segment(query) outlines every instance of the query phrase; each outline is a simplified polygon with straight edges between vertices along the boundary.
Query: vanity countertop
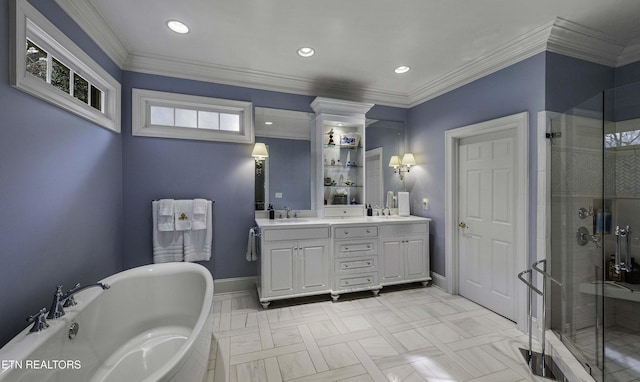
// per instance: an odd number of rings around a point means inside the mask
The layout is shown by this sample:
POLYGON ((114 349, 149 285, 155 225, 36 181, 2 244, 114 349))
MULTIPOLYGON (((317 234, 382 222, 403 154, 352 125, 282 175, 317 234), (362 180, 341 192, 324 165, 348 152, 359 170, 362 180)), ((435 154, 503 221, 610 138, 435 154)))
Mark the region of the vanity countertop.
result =
POLYGON ((342 218, 322 218, 310 217, 296 218, 264 219, 260 218, 255 220, 257 224, 260 228, 274 228, 300 226, 332 226, 337 225, 368 224, 392 224, 415 223, 422 223, 431 221, 431 219, 422 217, 414 216, 401 217, 396 215, 390 216, 373 216, 342 218))

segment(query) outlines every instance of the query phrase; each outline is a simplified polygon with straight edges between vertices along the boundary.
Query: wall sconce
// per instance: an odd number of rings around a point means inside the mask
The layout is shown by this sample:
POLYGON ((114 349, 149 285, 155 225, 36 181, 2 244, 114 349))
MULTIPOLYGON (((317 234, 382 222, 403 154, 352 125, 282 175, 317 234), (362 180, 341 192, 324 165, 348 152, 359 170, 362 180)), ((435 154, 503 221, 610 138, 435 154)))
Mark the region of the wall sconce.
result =
POLYGON ((265 143, 255 143, 251 156, 255 158, 255 163, 256 175, 261 175, 263 168, 263 161, 269 156, 265 143))
POLYGON ((400 157, 396 155, 392 156, 389 163, 389 167, 394 167, 394 173, 399 173, 400 180, 404 180, 404 172, 410 172, 410 167, 416 165, 416 161, 412 153, 405 153, 400 161, 400 157))

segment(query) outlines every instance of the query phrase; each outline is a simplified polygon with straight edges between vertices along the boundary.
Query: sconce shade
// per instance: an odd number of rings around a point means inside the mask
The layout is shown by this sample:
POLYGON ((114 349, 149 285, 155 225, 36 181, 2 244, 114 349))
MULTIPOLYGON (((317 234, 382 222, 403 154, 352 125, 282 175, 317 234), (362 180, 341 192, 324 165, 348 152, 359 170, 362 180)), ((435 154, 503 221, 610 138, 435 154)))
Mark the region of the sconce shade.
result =
POLYGON ((402 165, 407 166, 412 166, 416 165, 416 161, 414 155, 411 153, 405 153, 401 161, 402 165))
POLYGON ((258 160, 262 160, 268 157, 268 152, 265 143, 255 143, 253 150, 251 155, 258 160))
POLYGON ((390 158, 389 167, 393 167, 396 168, 400 166, 401 166, 400 160, 399 156, 395 155, 390 158))

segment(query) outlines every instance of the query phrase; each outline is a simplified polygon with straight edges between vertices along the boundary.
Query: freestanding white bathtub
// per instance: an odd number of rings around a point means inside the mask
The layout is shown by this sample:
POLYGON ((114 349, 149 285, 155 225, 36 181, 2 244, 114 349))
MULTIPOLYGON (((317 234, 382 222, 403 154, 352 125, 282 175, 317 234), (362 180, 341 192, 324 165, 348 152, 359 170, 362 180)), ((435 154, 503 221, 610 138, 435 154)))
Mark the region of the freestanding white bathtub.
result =
POLYGON ((77 306, 65 308, 66 315, 48 322, 50 327, 38 333, 29 333, 29 326, 0 350, 0 382, 16 381, 97 382, 116 381, 149 382, 154 381, 201 382, 206 378, 212 333, 212 314, 213 282, 210 272, 203 266, 191 263, 165 263, 138 267, 105 278, 102 282, 110 285, 110 289, 90 288, 75 295, 77 306), (69 339, 69 327, 75 323, 79 325, 75 339, 69 339))

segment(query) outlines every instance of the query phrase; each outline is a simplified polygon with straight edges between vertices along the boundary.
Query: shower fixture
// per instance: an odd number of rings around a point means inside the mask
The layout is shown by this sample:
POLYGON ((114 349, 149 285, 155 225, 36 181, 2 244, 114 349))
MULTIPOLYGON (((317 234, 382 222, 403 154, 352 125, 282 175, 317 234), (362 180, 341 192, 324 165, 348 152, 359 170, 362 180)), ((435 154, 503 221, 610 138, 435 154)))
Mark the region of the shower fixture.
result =
POLYGON ((584 219, 588 217, 593 215, 594 211, 592 206, 589 206, 589 207, 588 211, 587 209, 583 207, 578 210, 578 215, 580 219, 584 219))
POLYGON ((585 246, 589 241, 593 242, 595 244, 596 248, 601 248, 600 244, 601 238, 599 235, 590 235, 588 229, 585 227, 579 227, 576 233, 576 236, 577 244, 581 246, 585 246))

